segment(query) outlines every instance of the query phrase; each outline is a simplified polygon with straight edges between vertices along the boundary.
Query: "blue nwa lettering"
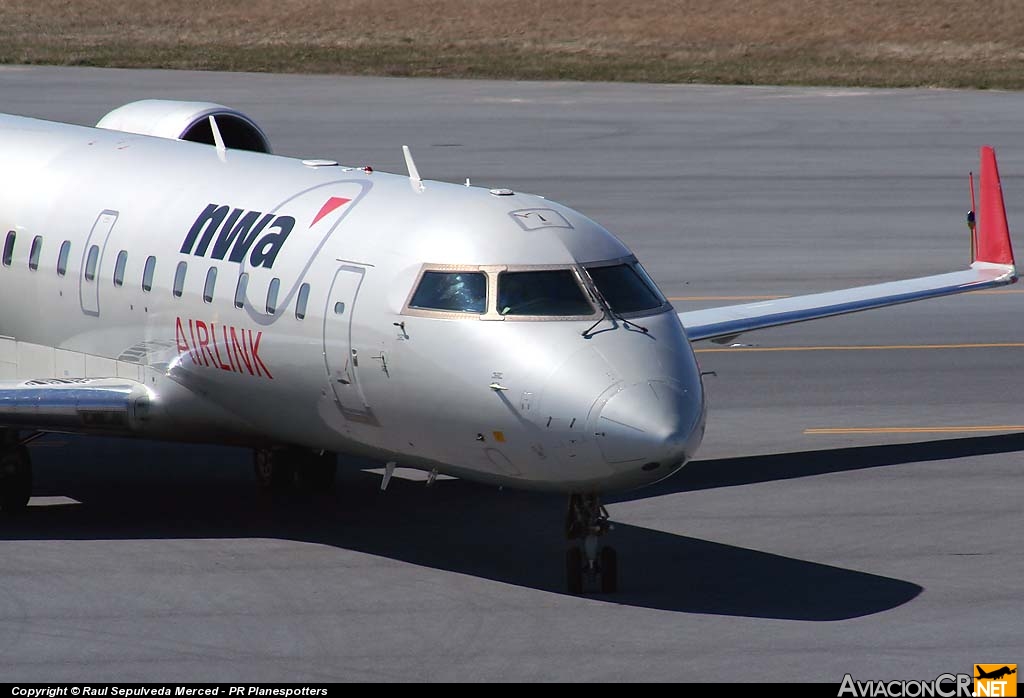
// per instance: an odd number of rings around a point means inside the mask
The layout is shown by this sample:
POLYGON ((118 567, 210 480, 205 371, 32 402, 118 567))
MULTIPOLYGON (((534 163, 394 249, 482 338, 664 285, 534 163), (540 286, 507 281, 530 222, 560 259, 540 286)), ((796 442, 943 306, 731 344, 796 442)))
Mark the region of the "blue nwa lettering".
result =
POLYGON ((223 260, 227 254, 230 262, 242 262, 249 253, 249 262, 252 267, 272 268, 283 245, 294 227, 295 219, 290 216, 275 216, 257 211, 249 211, 211 203, 199 215, 186 235, 180 250, 181 254, 193 254, 201 257, 205 256, 213 242, 212 258, 223 260), (269 232, 261 238, 260 235, 268 228, 278 232, 269 232))

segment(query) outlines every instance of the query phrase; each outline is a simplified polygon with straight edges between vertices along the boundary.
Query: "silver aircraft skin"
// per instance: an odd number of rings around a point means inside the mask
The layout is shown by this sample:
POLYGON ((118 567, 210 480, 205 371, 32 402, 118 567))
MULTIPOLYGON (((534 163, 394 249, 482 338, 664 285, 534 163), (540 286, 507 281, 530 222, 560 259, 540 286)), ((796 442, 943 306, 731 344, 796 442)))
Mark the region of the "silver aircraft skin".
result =
POLYGON ((569 537, 583 541, 584 569, 596 574, 603 559, 594 545, 608 527, 598 494, 652 483, 675 472, 694 456, 704 433, 706 400, 690 340, 728 337, 759 328, 1000 285, 1016 280, 1009 243, 993 155, 987 184, 984 163, 977 261, 965 271, 826 294, 678 314, 618 238, 584 215, 539 196, 422 180, 408 154, 409 176, 271 155, 262 131, 243 115, 217 105, 150 100, 121 107, 94 128, 0 115, 0 149, 7 164, 0 173, 0 336, 0 422, 5 428, 6 509, 22 505, 10 474, 26 470, 25 444, 38 433, 60 431, 249 445, 263 481, 307 466, 298 453, 359 454, 397 465, 504 486, 570 493, 569 537))

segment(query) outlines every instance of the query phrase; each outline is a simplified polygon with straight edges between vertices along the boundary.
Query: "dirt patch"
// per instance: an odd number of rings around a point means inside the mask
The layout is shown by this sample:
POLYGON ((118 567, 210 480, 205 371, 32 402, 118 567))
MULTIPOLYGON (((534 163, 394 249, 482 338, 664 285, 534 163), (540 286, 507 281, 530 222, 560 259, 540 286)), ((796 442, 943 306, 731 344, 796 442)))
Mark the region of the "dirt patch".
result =
POLYGON ((1002 0, 653 0, 631 4, 615 0, 255 0, 222 0, 218 2, 134 0, 0 0, 0 62, 385 75, 677 82, 1024 88, 1024 2, 1002 0))

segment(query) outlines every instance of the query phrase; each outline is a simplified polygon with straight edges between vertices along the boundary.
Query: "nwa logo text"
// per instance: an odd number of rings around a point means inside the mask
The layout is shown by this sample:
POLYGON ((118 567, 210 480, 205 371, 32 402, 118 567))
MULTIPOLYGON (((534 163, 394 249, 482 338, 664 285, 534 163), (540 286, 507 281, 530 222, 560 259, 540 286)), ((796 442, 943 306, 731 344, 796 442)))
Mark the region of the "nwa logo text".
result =
POLYGON ((284 243, 293 230, 295 219, 290 216, 280 216, 210 203, 199 215, 188 232, 180 249, 181 254, 193 254, 201 257, 208 256, 220 260, 227 259, 232 262, 243 262, 247 254, 250 267, 272 268, 284 243))

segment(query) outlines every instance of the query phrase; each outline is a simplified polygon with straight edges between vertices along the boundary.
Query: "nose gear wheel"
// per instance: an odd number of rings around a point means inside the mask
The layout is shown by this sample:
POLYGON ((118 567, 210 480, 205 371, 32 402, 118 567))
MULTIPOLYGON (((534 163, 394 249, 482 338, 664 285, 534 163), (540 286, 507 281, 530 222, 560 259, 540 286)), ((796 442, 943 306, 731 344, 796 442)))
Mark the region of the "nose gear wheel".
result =
POLYGON ((598 589, 603 593, 615 593, 618 588, 618 560, 615 548, 600 545, 600 539, 613 528, 607 511, 596 494, 572 494, 569 499, 565 530, 567 539, 572 542, 566 553, 566 587, 569 594, 583 594, 589 587, 598 589))

